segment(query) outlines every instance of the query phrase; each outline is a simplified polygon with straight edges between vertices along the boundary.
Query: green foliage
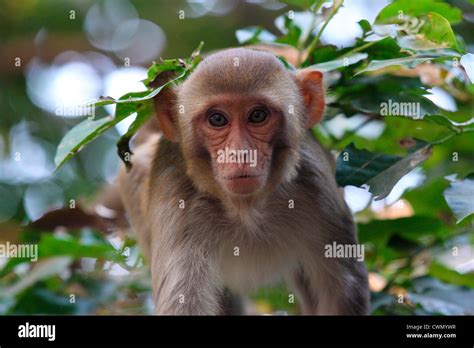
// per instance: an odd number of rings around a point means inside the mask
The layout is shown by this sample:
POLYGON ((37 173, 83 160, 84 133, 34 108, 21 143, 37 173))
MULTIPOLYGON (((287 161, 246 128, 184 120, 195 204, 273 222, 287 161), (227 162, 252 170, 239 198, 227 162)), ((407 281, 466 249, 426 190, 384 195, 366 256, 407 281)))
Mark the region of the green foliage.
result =
MULTIPOLYGON (((420 50, 438 48, 450 48, 457 49, 458 47, 456 39, 447 19, 441 15, 434 12, 428 12, 427 15, 421 17, 422 24, 417 31, 417 33, 408 36, 404 38, 402 47, 418 49, 420 50)), ((414 28, 409 28, 412 33, 414 28)))
POLYGON ((431 150, 429 145, 422 146, 418 144, 420 148, 403 157, 373 153, 363 150, 357 150, 352 144, 343 150, 337 161, 337 167, 336 180, 340 186, 352 185, 356 186, 369 185, 369 190, 374 196, 377 201, 388 196, 394 186, 402 177, 429 157, 431 150))
POLYGON ((355 64, 364 59, 368 57, 368 53, 355 53, 352 55, 347 57, 343 57, 329 61, 312 65, 311 68, 324 72, 335 70, 340 68, 355 64))
MULTIPOLYGON (((463 297, 473 294, 458 286, 471 286, 470 276, 458 273, 435 260, 440 248, 455 235, 471 232, 467 222, 456 227, 447 216, 454 213, 459 223, 472 213, 471 179, 453 182, 449 188, 440 174, 455 170, 449 159, 441 157, 443 152, 446 157, 454 147, 450 145, 454 138, 467 140, 472 131, 474 94, 471 87, 473 71, 472 54, 464 52, 450 25, 462 21, 461 10, 442 1, 426 0, 419 1, 399 0, 391 3, 380 12, 373 27, 366 21, 358 22, 363 33, 353 46, 341 49, 319 43, 320 34, 341 3, 335 2, 332 8, 322 12, 314 11, 314 27, 324 22, 318 31, 304 38, 302 32, 313 32, 291 22, 287 16, 282 17, 284 25, 283 35, 273 41, 286 44, 302 51, 299 67, 310 67, 325 72, 329 89, 329 101, 326 122, 341 112, 349 118, 360 113, 367 115, 368 119, 358 129, 345 133, 339 140, 327 135, 325 121, 314 133, 325 145, 341 150, 337 162, 336 178, 339 185, 368 186, 376 201, 387 197, 399 180, 416 167, 423 165, 427 167, 429 180, 404 196, 414 208, 415 216, 386 220, 374 220, 359 224, 360 241, 367 246, 367 262, 371 271, 381 273, 388 283, 384 291, 402 286, 408 289, 408 302, 400 305, 396 298, 386 293, 374 296, 374 314, 466 314, 465 310, 448 292, 456 293, 463 297), (420 66, 432 68, 431 75, 445 78, 452 67, 462 67, 471 80, 460 77, 456 83, 444 82, 441 86, 452 95, 463 94, 466 98, 457 100, 459 111, 455 113, 441 109, 426 98, 428 86, 422 82, 421 73, 415 72, 420 66), (358 136, 358 130, 374 121, 383 121, 387 129, 378 139, 369 141, 358 136), (401 109, 396 117, 383 117, 383 104, 389 101, 396 104, 411 103, 420 107, 417 116, 401 109), (432 264, 426 271, 418 270, 416 255, 425 249, 429 256, 427 262, 432 264), (443 282, 431 282, 429 277, 435 277, 443 282), (440 305, 432 306, 433 300, 440 305), (420 273, 428 276, 418 278, 420 273)), ((261 42, 257 34, 248 43, 268 43, 269 34, 261 42)), ((472 167, 472 160, 464 156, 465 164, 472 167)), ((254 28, 255 32, 265 33, 265 29, 254 28)), ((319 10, 320 3, 313 6, 319 10)), ((464 148, 459 144, 455 149, 464 148)), ((367 218, 367 212, 361 216, 367 218)), ((459 140, 458 144, 467 143, 459 140)))
POLYGON ((461 21, 462 17, 461 9, 451 6, 444 2, 436 0, 419 0, 415 1, 409 0, 396 0, 384 8, 378 15, 375 21, 376 23, 385 24, 400 23, 400 16, 420 17, 429 12, 437 13, 447 19, 451 24, 455 24, 461 21))
POLYGON ((434 277, 452 284, 474 288, 474 275, 470 274, 462 274, 458 272, 448 268, 441 264, 436 262, 434 262, 429 269, 429 274, 434 277))
MULTIPOLYGON (((200 53, 203 43, 201 43, 188 59, 181 59, 165 60, 158 63, 154 63, 148 70, 147 78, 143 81, 148 91, 140 92, 132 92, 125 95, 116 100, 110 97, 103 97, 98 100, 91 103, 90 105, 96 107, 113 104, 117 105, 114 117, 110 116, 97 120, 88 118, 69 131, 64 137, 59 145, 55 158, 55 163, 58 168, 62 165, 76 153, 85 145, 98 137, 124 119, 133 115, 138 115, 136 119, 131 125, 127 132, 118 142, 120 154, 125 161, 124 155, 130 154, 128 142, 141 125, 152 115, 152 99, 164 89, 174 84, 178 84, 186 78, 198 64, 201 59, 200 53), (155 87, 151 86, 151 83, 164 72, 172 72, 174 76, 172 79, 166 81, 155 87)), ((129 160, 124 163, 130 164, 129 160)))
POLYGON ((449 230, 445 224, 438 219, 432 217, 420 215, 411 217, 388 220, 374 220, 364 224, 359 224, 359 237, 361 242, 371 244, 380 250, 384 249, 389 243, 389 241, 397 237, 419 244, 423 244, 428 242, 433 243, 444 239, 449 236, 449 230))
MULTIPOLYGON (((69 234, 58 236, 46 233, 42 234, 38 243, 39 259, 35 262, 30 262, 30 259, 12 258, 0 271, 0 312, 10 314, 90 314, 106 303, 110 303, 117 300, 117 291, 123 291, 124 287, 129 289, 133 287, 137 293, 149 290, 149 285, 142 285, 142 280, 130 274, 128 279, 112 281, 108 278, 106 264, 120 265, 124 269, 132 270, 128 265, 137 252, 134 242, 126 241, 121 249, 115 249, 103 234, 85 230, 76 236, 69 234), (93 269, 77 273, 73 270, 78 267, 77 263, 87 259, 94 265, 93 269), (129 248, 127 253, 123 252, 125 247, 129 248), (74 294, 74 301, 71 301, 71 294, 74 294)), ((23 232, 22 243, 28 244, 36 241, 38 231, 33 233, 23 232)), ((147 308, 139 308, 136 313, 146 312, 147 308)))
POLYGON ((419 1, 401 0, 397 0, 387 6, 380 12, 375 21, 375 24, 380 25, 396 24, 396 36, 399 46, 408 49, 422 51, 443 48, 449 48, 458 49, 458 44, 450 24, 455 24, 461 20, 461 13, 460 9, 452 7, 446 3, 434 0, 423 0, 419 1))
POLYGON ((409 302, 401 304, 393 299, 393 297, 384 293, 379 293, 374 296, 373 307, 373 315, 380 315, 388 313, 399 315, 469 315, 474 309, 474 302, 472 298, 472 293, 468 288, 459 287, 444 283, 436 279, 428 277, 423 277, 415 280, 411 285, 411 290, 405 295, 409 302))
POLYGON ((407 57, 390 59, 380 60, 374 60, 369 63, 366 68, 365 68, 357 73, 361 73, 373 71, 385 68, 391 66, 403 66, 407 68, 413 68, 420 64, 431 60, 433 58, 427 57, 419 57, 413 56, 411 57, 407 57))
POLYGON ((111 127, 119 122, 120 120, 110 116, 97 120, 91 119, 87 119, 69 131, 64 137, 58 147, 55 159, 55 163, 58 168, 69 159, 73 156, 84 146, 106 131, 111 127))
MULTIPOLYGON (((328 90, 326 118, 314 131, 315 136, 326 146, 339 152, 336 175, 339 185, 368 186, 373 198, 380 200, 387 197, 400 179, 415 168, 422 167, 425 178, 422 184, 405 192, 402 197, 411 210, 407 215, 387 218, 368 208, 357 214, 360 242, 366 246, 366 262, 371 273, 381 276, 386 282, 382 289, 373 294, 373 314, 459 314, 474 313, 472 274, 460 273, 443 262, 440 255, 450 251, 452 241, 472 248, 474 240, 466 238, 459 242, 456 238, 472 235, 474 180, 468 175, 473 169, 474 127, 474 54, 466 52, 462 38, 454 33, 451 25, 463 23, 461 10, 447 2, 435 0, 395 0, 381 10, 373 24, 365 20, 358 22, 363 34, 349 47, 340 48, 322 43, 320 37, 344 1, 286 0, 286 4, 303 12, 285 13, 275 21, 281 34, 275 34, 271 28, 252 26, 237 30, 236 34, 239 44, 269 44, 284 48, 296 49, 299 54, 295 68, 310 67, 324 72, 328 90), (434 85, 452 96, 457 110, 451 112, 438 107, 425 96, 434 85), (333 118, 342 114, 347 122, 361 115, 367 117, 361 126, 335 134, 328 130, 333 118), (419 116, 402 111, 388 118, 382 112, 382 103, 413 103, 419 106, 419 116), (363 136, 362 129, 375 124, 384 125, 383 133, 374 139, 363 136), (400 305, 395 295, 400 292, 406 294, 406 301, 400 305), (444 177, 454 173, 465 179, 447 181, 444 177), (459 160, 453 161, 453 153, 459 154, 459 160)), ((121 249, 116 250, 106 238, 86 238, 82 234, 78 237, 43 236, 39 240, 41 253, 39 264, 22 274, 20 268, 28 264, 28 260, 19 259, 9 260, 0 271, 0 312, 14 314, 37 313, 84 314, 101 309, 100 302, 117 303, 119 290, 130 289, 137 293, 147 292, 149 284, 141 279, 128 282, 105 281, 104 263, 109 262, 135 272, 138 260, 132 265, 121 249), (85 258, 96 260, 95 269, 85 276, 74 272, 64 279, 61 270, 69 269, 85 258), (74 305, 69 302, 70 287, 79 287, 85 294, 74 305)), ((130 139, 152 114, 152 99, 165 88, 182 83, 199 63, 201 45, 189 58, 162 60, 152 65, 144 82, 147 91, 129 93, 116 100, 106 96, 90 104, 96 107, 116 105, 114 116, 86 119, 68 132, 58 146, 55 161, 58 168, 88 145, 122 120, 137 116, 128 130, 117 142, 118 152, 123 159, 132 154, 129 145, 130 139)), ((261 305, 265 302, 274 310, 295 311, 295 305, 288 303, 288 289, 279 287, 260 291, 252 298, 261 305)), ((144 309, 141 303, 130 309, 140 314, 144 309)), ((279 58, 290 69, 294 68, 283 58, 279 58)))

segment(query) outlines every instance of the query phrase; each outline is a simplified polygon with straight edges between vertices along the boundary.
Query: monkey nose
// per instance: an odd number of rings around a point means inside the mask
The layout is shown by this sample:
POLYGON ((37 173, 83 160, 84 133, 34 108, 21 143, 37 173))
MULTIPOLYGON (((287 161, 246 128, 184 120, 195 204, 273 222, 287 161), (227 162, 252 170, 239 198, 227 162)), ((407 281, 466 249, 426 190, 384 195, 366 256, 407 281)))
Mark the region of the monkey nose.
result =
POLYGON ((249 163, 245 162, 240 162, 242 163, 236 163, 236 166, 238 170, 243 170, 249 167, 249 163))

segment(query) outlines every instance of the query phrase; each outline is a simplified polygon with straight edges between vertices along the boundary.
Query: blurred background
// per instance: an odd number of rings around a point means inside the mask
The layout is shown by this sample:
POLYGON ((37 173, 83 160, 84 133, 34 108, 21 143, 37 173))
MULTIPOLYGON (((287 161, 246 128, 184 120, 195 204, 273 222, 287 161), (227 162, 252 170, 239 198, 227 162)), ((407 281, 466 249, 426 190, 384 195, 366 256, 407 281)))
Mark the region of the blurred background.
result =
MULTIPOLYGON (((54 158, 57 146, 65 133, 84 118, 73 109, 100 96, 119 97, 128 92, 145 90, 140 80, 145 79, 147 68, 154 60, 189 56, 201 41, 205 41, 204 52, 238 45, 236 31, 243 27, 259 25, 278 35, 281 25, 275 18, 295 7, 273 0, 150 1, 146 0, 0 0, 0 243, 36 242, 47 258, 40 261, 41 267, 0 258, 0 314, 44 313, 79 314, 132 314, 151 313, 148 274, 132 236, 126 230, 108 234, 91 229, 82 229, 73 233, 59 229, 52 231, 22 231, 21 226, 38 219, 51 209, 86 204, 95 198, 101 186, 114 180, 120 163, 115 144, 120 134, 124 133, 130 120, 126 120, 94 142, 55 173, 54 158)), ((445 258, 447 267, 451 240, 442 234, 446 227, 438 225, 439 217, 450 212, 441 194, 447 184, 437 178, 421 190, 409 192, 406 199, 400 199, 405 191, 414 189, 427 179, 421 169, 412 172, 400 181, 387 199, 371 203, 371 196, 366 190, 346 186, 346 196, 351 208, 362 220, 411 217, 415 211, 434 215, 430 225, 421 222, 421 229, 427 229, 422 251, 411 257, 409 264, 388 263, 381 266, 375 257, 370 262, 375 314, 474 314, 473 279, 474 259, 471 223, 462 225, 459 235, 450 229, 450 237, 462 238, 463 259, 455 264, 466 277, 458 287, 431 277, 421 279, 402 289, 392 276, 409 272, 413 280, 412 272, 423 272, 423 252, 445 258), (397 302, 397 294, 412 292, 411 303, 397 302), (443 235, 442 244, 432 244, 429 237, 443 235)), ((322 37, 322 43, 342 47, 352 45, 362 32, 357 22, 364 18, 371 22, 389 0, 349 0, 333 19, 322 37)), ((247 304, 254 313, 286 313, 295 311, 294 303, 288 300, 288 290, 279 287, 258 292, 247 304)), ((465 11, 463 21, 452 28, 465 39, 468 51, 474 52, 474 11, 467 1, 451 1, 465 11)), ((361 119, 337 117, 327 122, 327 131, 337 138, 356 128, 361 119)), ((463 149, 470 160, 461 171, 466 173, 473 169, 473 139, 465 138, 452 144, 452 148, 463 149)), ((379 138, 386 129, 383 122, 375 122, 359 130, 357 136, 366 139, 379 138)), ((433 90, 432 100, 446 109, 455 109, 454 99, 445 92, 433 90)), ((397 259, 394 249, 382 247, 376 251, 393 261, 397 259)), ((96 110, 98 116, 112 114, 114 105, 96 110)), ((438 152, 428 167, 437 168, 443 155, 438 152)), ((383 230, 384 224, 370 228, 383 230)), ((303 15, 294 20, 306 21, 303 15)))

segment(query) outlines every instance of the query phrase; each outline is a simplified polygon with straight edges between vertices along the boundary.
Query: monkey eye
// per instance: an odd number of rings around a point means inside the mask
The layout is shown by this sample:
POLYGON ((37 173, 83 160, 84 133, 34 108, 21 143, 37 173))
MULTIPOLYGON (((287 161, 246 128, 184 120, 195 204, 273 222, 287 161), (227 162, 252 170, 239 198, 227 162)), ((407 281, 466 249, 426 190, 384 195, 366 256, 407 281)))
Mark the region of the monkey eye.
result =
POLYGON ((252 111, 249 116, 248 121, 252 123, 261 123, 266 120, 267 116, 267 112, 265 110, 261 109, 256 109, 252 111))
POLYGON ((222 127, 229 123, 228 122, 227 118, 222 114, 220 113, 215 113, 211 115, 210 115, 208 119, 209 124, 215 127, 222 127))

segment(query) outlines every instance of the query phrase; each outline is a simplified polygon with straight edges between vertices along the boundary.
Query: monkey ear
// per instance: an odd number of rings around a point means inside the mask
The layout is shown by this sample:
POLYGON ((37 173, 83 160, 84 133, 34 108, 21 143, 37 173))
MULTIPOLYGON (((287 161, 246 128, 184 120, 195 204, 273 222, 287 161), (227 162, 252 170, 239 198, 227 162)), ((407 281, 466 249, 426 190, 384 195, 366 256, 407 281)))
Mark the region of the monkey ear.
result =
POLYGON ((307 112, 307 118, 305 124, 305 128, 311 128, 320 121, 323 115, 325 106, 323 82, 323 76, 321 72, 309 69, 305 69, 297 72, 296 78, 302 93, 303 99, 307 112))
POLYGON ((154 105, 156 116, 157 116, 160 128, 164 135, 167 139, 173 142, 177 142, 176 130, 173 118, 174 112, 174 105, 176 98, 175 93, 171 87, 167 87, 160 92, 154 99, 154 105))

